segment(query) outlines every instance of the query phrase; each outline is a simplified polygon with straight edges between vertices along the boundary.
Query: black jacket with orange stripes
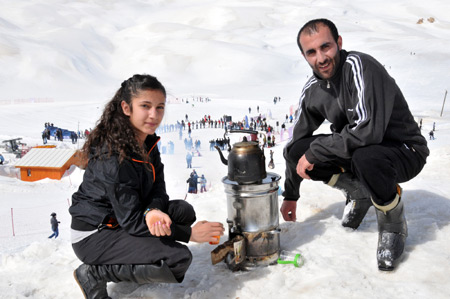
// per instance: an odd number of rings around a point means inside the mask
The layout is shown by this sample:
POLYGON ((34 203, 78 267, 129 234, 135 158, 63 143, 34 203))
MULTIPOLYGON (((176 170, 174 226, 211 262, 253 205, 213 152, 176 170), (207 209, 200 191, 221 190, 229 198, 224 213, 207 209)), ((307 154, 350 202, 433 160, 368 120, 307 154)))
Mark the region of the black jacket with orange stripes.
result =
MULTIPOLYGON (((106 147, 99 153, 92 152, 84 174, 83 180, 77 192, 72 195, 72 204, 69 211, 72 216, 72 229, 80 231, 90 231, 100 229, 117 224, 131 235, 143 237, 150 237, 151 235, 145 222, 144 211, 155 208, 167 213, 169 197, 166 192, 164 176, 164 166, 161 161, 160 153, 156 145, 160 138, 154 134, 147 137, 144 145, 148 151, 148 163, 144 162, 141 156, 133 155, 119 163, 119 156, 117 152, 110 155, 106 147)), ((173 239, 188 242, 191 234, 190 227, 171 226, 173 239)))

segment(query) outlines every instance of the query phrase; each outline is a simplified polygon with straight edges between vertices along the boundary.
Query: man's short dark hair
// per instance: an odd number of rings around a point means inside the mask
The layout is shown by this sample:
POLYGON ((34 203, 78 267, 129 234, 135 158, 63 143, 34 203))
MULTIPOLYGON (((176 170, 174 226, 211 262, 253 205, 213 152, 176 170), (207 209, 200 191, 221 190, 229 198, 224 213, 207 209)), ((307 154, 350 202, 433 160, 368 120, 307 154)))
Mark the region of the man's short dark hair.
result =
POLYGON ((317 32, 318 30, 317 26, 320 24, 325 26, 328 27, 333 37, 336 42, 337 43, 339 35, 338 32, 337 28, 333 22, 327 19, 322 18, 320 19, 316 19, 308 21, 300 30, 298 33, 297 38, 297 43, 300 50, 303 54, 303 50, 302 47, 300 43, 300 35, 304 32, 306 31, 310 35, 317 32))

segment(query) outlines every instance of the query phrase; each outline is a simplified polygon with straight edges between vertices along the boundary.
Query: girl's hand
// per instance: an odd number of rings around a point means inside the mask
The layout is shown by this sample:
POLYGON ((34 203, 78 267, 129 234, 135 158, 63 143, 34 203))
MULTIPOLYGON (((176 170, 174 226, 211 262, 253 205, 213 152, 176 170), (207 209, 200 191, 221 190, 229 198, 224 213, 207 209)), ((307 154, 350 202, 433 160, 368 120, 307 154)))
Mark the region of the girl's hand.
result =
POLYGON ((224 234, 224 228, 222 223, 217 222, 199 221, 192 228, 191 236, 190 241, 201 243, 206 242, 214 242, 218 240, 215 236, 220 236, 224 234))
POLYGON ((172 223, 172 222, 169 216, 165 213, 159 210, 155 209, 147 213, 145 219, 147 226, 149 229, 150 233, 154 236, 158 237, 165 236, 169 236, 171 235, 171 231, 170 227, 172 223))

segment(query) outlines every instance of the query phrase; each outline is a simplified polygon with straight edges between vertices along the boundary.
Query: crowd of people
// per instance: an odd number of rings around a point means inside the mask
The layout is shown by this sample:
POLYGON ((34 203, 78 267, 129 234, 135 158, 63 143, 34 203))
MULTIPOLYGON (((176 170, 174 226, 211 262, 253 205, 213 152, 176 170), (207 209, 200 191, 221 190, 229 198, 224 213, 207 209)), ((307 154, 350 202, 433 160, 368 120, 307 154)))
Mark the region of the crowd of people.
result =
POLYGON ((76 145, 78 138, 85 138, 89 135, 90 131, 90 130, 86 129, 84 132, 78 131, 78 132, 66 130, 55 126, 53 123, 47 122, 44 125, 44 129, 42 133, 42 138, 44 146, 51 138, 53 136, 55 141, 57 141, 63 142, 65 134, 68 138, 70 138, 72 143, 76 145))

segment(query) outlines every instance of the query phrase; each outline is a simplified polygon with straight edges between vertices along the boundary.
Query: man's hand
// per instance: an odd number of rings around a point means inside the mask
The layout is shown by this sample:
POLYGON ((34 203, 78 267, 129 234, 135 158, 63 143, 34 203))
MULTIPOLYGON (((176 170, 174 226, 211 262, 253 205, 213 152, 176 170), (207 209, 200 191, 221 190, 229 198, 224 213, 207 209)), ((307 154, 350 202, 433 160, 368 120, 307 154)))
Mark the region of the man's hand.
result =
POLYGON ((296 211, 297 203, 296 201, 292 201, 284 200, 280 210, 285 221, 291 221, 295 222, 296 220, 296 211))
POLYGON ((310 171, 313 170, 314 164, 311 164, 306 158, 304 154, 299 160, 296 168, 297 174, 304 179, 310 179, 309 175, 307 173, 306 175, 306 170, 310 171))
POLYGON ((171 231, 170 227, 172 223, 172 222, 169 216, 165 213, 159 210, 155 209, 147 213, 145 220, 150 232, 152 235, 157 237, 164 236, 169 236, 171 235, 171 231))
POLYGON ((217 222, 199 221, 192 228, 191 236, 190 241, 201 243, 206 242, 213 242, 217 241, 216 236, 220 236, 224 234, 224 228, 222 223, 217 222))

